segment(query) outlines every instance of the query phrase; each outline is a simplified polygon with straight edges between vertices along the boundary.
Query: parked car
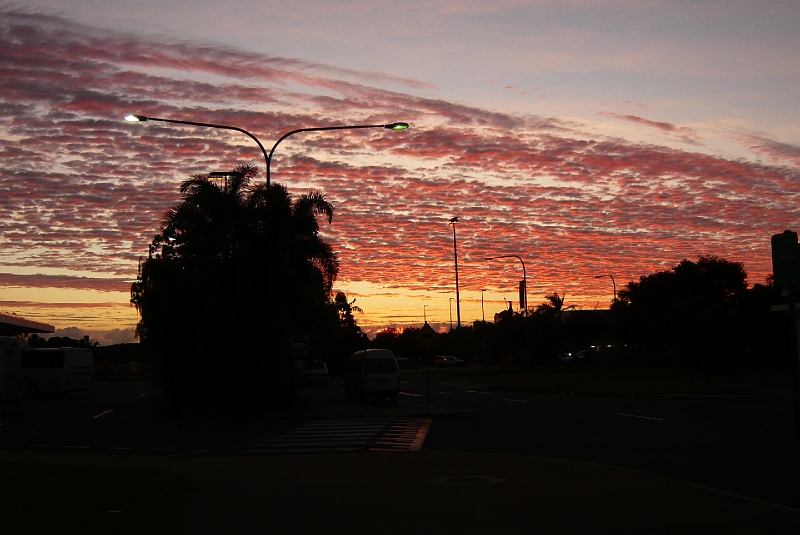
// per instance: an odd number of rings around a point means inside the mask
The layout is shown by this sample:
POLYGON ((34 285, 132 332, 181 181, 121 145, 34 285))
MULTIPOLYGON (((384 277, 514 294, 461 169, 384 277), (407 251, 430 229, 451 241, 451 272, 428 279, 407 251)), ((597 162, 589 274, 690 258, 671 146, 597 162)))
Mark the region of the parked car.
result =
POLYGON ((440 355, 435 357, 434 364, 438 366, 463 366, 465 362, 461 359, 457 358, 453 356, 446 356, 440 355))
POLYGON ((312 386, 327 387, 329 384, 328 370, 325 362, 320 360, 306 361, 304 368, 301 372, 301 382, 302 386, 312 386))

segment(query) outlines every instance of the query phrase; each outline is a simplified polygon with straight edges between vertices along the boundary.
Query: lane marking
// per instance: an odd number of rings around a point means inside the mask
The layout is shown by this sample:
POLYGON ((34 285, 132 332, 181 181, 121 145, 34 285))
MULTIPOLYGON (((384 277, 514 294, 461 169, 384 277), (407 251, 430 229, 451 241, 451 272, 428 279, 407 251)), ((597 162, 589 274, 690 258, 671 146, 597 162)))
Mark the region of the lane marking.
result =
POLYGON ((494 393, 492 392, 479 391, 471 390, 465 390, 465 392, 474 393, 486 394, 490 395, 494 395, 494 393))
POLYGON ((140 394, 139 396, 136 397, 142 398, 140 397, 144 397, 148 395, 147 393, 142 393, 144 394, 140 394))
POLYGON ((113 413, 113 410, 111 409, 104 411, 92 417, 95 419, 110 413, 113 413))
POLYGON ((400 394, 410 396, 418 397, 422 397, 422 395, 420 394, 416 394, 402 391, 398 393, 400 394))
POLYGON ((91 449, 91 447, 85 446, 64 446, 65 448, 72 449, 91 449))
POLYGON ((517 402, 525 403, 528 400, 517 399, 513 399, 503 398, 502 401, 517 402))
POLYGON ((444 394, 451 395, 452 393, 453 392, 437 391, 434 393, 439 394, 444 394))
POLYGON ((122 450, 126 451, 133 450, 133 448, 131 447, 111 447, 108 449, 113 450, 122 450))
POLYGON ((433 420, 429 418, 424 418, 422 424, 418 431, 414 440, 408 450, 409 451, 419 451, 423 444, 432 421, 433 420))
POLYGON ((623 413, 617 413, 617 414, 622 416, 633 417, 652 420, 663 421, 663 419, 661 418, 651 417, 638 415, 623 413))

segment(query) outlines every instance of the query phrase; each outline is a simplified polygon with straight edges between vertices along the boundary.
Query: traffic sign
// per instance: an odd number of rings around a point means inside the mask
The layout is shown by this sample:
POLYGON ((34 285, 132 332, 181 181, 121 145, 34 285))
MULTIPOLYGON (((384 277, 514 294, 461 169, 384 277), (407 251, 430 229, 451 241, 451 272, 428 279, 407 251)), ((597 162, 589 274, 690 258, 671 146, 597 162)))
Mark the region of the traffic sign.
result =
POLYGON ((436 339, 437 334, 435 330, 426 322, 417 335, 417 338, 421 345, 426 349, 430 349, 433 345, 436 339))
POLYGON ((295 356, 299 356, 308 355, 309 351, 309 347, 308 336, 302 335, 295 335, 291 337, 291 354, 295 356))
POLYGON ((798 253, 798 234, 792 231, 787 230, 782 233, 773 235, 771 239, 772 252, 773 274, 775 284, 782 285, 792 285, 798 282, 800 260, 798 253))

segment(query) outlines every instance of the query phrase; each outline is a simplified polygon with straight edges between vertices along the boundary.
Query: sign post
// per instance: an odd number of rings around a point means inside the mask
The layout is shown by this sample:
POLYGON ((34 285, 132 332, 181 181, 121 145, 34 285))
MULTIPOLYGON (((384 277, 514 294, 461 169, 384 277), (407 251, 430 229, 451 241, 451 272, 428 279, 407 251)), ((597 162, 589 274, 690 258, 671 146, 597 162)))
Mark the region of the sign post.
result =
POLYGON ((800 252, 798 242, 798 234, 786 229, 783 233, 773 235, 771 239, 774 283, 780 286, 782 295, 789 298, 788 308, 794 316, 796 325, 796 333, 798 365, 796 375, 795 398, 796 441, 796 450, 798 465, 797 472, 798 482, 800 482, 800 311, 798 307, 798 282, 800 278, 800 252))

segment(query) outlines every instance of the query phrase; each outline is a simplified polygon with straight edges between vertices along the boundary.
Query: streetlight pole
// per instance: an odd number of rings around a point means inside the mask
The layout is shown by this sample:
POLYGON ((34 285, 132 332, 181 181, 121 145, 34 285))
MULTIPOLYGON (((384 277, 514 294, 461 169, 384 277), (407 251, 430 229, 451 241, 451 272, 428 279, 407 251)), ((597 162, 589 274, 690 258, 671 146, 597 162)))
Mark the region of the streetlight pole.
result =
POLYGON ((453 329, 452 307, 453 298, 449 298, 449 307, 450 327, 450 331, 454 330, 453 329))
POLYGON ((285 139, 297 133, 323 131, 339 130, 360 129, 382 128, 396 131, 408 129, 410 124, 403 122, 394 122, 394 123, 371 125, 355 125, 341 126, 304 128, 293 130, 282 135, 273 146, 269 153, 267 160, 267 165, 266 176, 268 189, 270 184, 271 172, 270 168, 274 153, 278 145, 285 139))
POLYGON ((612 304, 617 302, 617 298, 615 281, 613 275, 609 274, 605 274, 607 275, 597 275, 593 277, 597 279, 605 277, 606 276, 610 277, 612 282, 613 292, 613 297, 612 304))
POLYGON ((459 286, 458 271, 457 251, 456 228, 456 224, 458 221, 459 217, 452 217, 448 223, 452 225, 453 231, 454 262, 455 268, 455 282, 456 288, 457 322, 457 326, 460 330, 461 327, 460 306, 459 286))
MULTIPOLYGON (((525 318, 528 318, 527 295, 527 281, 526 268, 524 262, 519 255, 512 254, 510 255, 501 255, 493 257, 486 257, 485 260, 490 261, 497 259, 508 258, 517 258, 521 263, 523 271, 523 291, 520 297, 525 300, 524 307, 525 318)), ((530 351, 529 328, 526 321, 524 322, 525 348, 523 353, 523 357, 527 364, 529 364, 528 360, 530 351)), ((523 307, 523 303, 521 302, 519 307, 523 307)))
POLYGON ((181 120, 159 118, 149 117, 141 115, 129 115, 124 118, 130 122, 136 122, 153 121, 196 126, 219 129, 231 130, 243 133, 255 141, 261 150, 265 160, 266 186, 269 191, 271 174, 270 169, 273 154, 278 145, 285 139, 292 135, 303 132, 355 129, 380 128, 389 129, 395 131, 408 129, 410 124, 403 122, 397 122, 385 124, 373 125, 352 125, 340 126, 303 128, 294 130, 282 135, 274 145, 268 154, 262 144, 255 135, 239 127, 209 123, 181 120))
MULTIPOLYGON (((522 297, 524 298, 524 312, 526 317, 528 315, 527 298, 527 280, 526 269, 524 261, 517 255, 512 254, 510 255, 503 255, 492 257, 486 257, 485 260, 490 261, 503 258, 517 258, 520 262, 522 266, 523 272, 523 288, 524 292, 522 297)), ((522 302, 519 306, 523 307, 522 302)))
POLYGON ((486 289, 481 289, 481 298, 482 318, 482 322, 486 323, 485 322, 484 301, 484 291, 485 293, 486 289))
POLYGON ((424 323, 427 324, 426 310, 428 306, 429 305, 424 305, 423 309, 424 315, 424 323))

